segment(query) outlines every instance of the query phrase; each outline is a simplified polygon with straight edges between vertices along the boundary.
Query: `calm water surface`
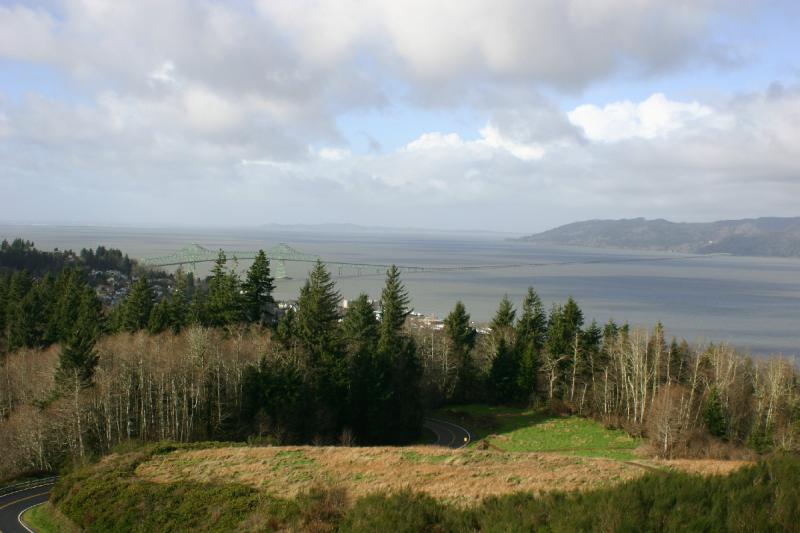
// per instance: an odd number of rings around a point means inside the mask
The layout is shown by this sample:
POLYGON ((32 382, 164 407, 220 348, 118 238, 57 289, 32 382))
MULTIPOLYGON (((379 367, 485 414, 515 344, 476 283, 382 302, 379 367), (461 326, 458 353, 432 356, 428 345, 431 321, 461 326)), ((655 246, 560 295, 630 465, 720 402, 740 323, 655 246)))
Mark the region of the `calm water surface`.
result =
MULTIPOLYGON (((40 249, 93 247, 101 244, 121 248, 135 258, 163 255, 195 242, 210 249, 253 250, 285 242, 300 251, 334 261, 427 266, 464 266, 530 263, 572 263, 452 272, 424 272, 403 274, 416 311, 444 316, 460 298, 476 321, 489 320, 504 293, 518 304, 532 284, 548 306, 573 295, 589 320, 593 318, 602 323, 610 318, 635 325, 650 325, 662 320, 670 334, 693 341, 726 341, 756 353, 800 354, 800 260, 719 256, 698 257, 679 254, 554 247, 504 241, 503 236, 472 236, 464 234, 335 234, 248 229, 236 230, 158 229, 32 226, 0 226, 0 238, 23 237, 34 241, 40 249)), ((356 278, 354 270, 343 269, 337 285, 344 298, 355 298, 361 291, 376 299, 379 295, 384 276, 371 273, 356 278)), ((277 298, 295 298, 308 267, 301 263, 288 263, 291 279, 278 281, 277 298)))

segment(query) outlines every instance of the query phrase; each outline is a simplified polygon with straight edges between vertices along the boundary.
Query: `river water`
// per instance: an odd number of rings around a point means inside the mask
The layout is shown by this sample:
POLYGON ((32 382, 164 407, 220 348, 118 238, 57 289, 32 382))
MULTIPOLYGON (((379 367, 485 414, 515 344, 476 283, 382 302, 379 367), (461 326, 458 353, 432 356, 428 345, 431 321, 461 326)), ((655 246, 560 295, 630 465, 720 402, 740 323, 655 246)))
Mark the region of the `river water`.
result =
MULTIPOLYGON (((781 353, 789 356, 800 355, 800 260, 722 256, 693 256, 681 254, 546 246, 507 241, 504 235, 482 234, 402 232, 368 233, 338 233, 265 229, 149 229, 122 227, 5 226, 0 226, 0 238, 22 237, 34 241, 39 249, 95 247, 100 244, 120 248, 136 258, 164 255, 193 242, 210 249, 254 250, 285 242, 297 250, 331 261, 441 267, 527 264, 523 266, 480 270, 406 273, 404 279, 416 311, 443 316, 461 299, 476 322, 490 319, 504 293, 519 305, 529 285, 534 287, 548 306, 574 296, 588 320, 595 319, 601 324, 611 318, 619 322, 650 326, 660 319, 669 334, 695 342, 729 342, 755 354, 781 353)), ((355 298, 361 291, 376 299, 380 294, 384 276, 363 268, 359 277, 354 269, 331 268, 343 298, 355 298)), ((295 299, 307 270, 305 263, 286 263, 290 279, 278 281, 276 296, 281 299, 295 299)))

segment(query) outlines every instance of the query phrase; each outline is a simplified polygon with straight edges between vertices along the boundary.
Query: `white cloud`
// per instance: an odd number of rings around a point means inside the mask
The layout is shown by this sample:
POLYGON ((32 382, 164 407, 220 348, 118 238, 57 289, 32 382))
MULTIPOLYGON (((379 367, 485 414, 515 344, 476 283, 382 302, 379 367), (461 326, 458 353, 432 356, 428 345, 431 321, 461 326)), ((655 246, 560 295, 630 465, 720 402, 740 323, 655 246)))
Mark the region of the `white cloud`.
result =
POLYGON ((420 151, 447 148, 454 148, 463 146, 464 142, 457 133, 443 134, 439 132, 423 133, 420 137, 410 142, 406 145, 405 150, 410 151, 420 151))
POLYGON ((241 126, 245 117, 243 111, 240 107, 221 96, 207 89, 200 87, 192 87, 185 91, 182 96, 183 104, 189 124, 200 133, 210 133, 228 130, 241 126))
POLYGON ((662 93, 656 93, 640 103, 625 101, 608 104, 601 108, 591 104, 581 105, 568 113, 569 120, 575 125, 581 127, 588 139, 606 142, 614 142, 625 139, 636 138, 651 139, 665 136, 696 124, 702 120, 708 123, 713 112, 711 108, 695 102, 682 102, 670 101, 662 93))
POLYGON ((507 151, 515 157, 524 161, 532 161, 540 159, 545 155, 545 149, 540 145, 532 143, 528 144, 517 142, 501 133, 497 127, 492 125, 488 125, 479 131, 483 137, 480 142, 491 148, 500 149, 507 151))
POLYGON ((175 66, 171 61, 165 61, 149 75, 151 81, 157 84, 159 83, 169 85, 174 85, 177 81, 174 76, 175 66))
POLYGON ((321 148, 318 152, 319 157, 325 160, 332 161, 340 161, 347 158, 351 156, 351 151, 347 149, 343 149, 327 147, 325 148, 321 148))

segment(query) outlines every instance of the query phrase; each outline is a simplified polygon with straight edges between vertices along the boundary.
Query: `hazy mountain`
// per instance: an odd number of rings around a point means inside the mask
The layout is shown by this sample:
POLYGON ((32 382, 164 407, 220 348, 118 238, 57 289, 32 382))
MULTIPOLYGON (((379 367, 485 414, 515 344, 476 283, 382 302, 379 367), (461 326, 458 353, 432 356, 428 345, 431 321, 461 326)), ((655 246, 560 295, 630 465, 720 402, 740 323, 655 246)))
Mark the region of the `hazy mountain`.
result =
POLYGON ((800 257, 800 217, 786 218, 767 217, 763 218, 719 221, 706 223, 675 223, 663 219, 649 220, 644 218, 613 220, 593 220, 577 222, 558 227, 544 232, 523 237, 519 240, 531 242, 592 247, 608 247, 700 253, 728 253, 738 255, 792 257, 800 257))

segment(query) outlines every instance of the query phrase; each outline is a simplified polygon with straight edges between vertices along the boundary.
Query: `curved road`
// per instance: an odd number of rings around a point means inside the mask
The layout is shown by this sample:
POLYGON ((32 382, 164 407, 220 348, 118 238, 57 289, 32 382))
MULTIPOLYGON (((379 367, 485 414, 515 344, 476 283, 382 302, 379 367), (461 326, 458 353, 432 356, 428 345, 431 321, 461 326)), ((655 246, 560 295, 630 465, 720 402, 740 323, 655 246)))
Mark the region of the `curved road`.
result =
POLYGON ((424 418, 423 427, 427 428, 435 434, 437 438, 437 445, 456 449, 464 447, 473 439, 468 430, 456 424, 444 420, 429 418, 424 418))
POLYGON ((46 502, 49 497, 49 493, 54 483, 51 481, 44 484, 14 492, 0 496, 0 532, 5 533, 31 533, 31 530, 20 523, 19 518, 24 511, 36 505, 46 502))

